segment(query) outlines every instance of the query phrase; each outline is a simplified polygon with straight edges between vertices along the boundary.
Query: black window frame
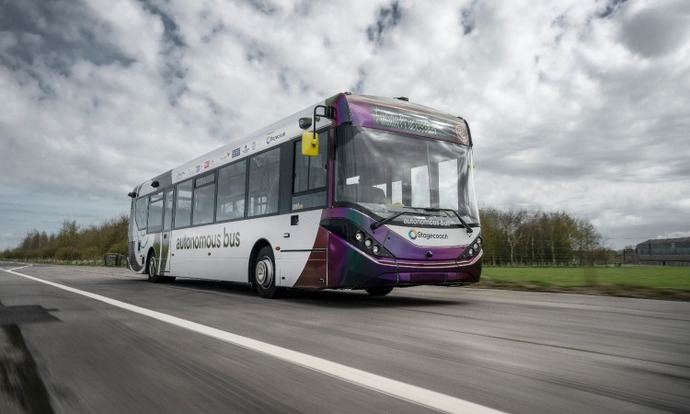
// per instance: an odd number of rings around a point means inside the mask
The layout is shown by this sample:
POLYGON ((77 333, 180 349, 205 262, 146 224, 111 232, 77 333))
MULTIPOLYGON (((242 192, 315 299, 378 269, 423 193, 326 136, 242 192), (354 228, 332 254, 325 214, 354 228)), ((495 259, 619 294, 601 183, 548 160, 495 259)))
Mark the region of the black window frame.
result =
POLYGON ((164 202, 163 213, 163 217, 162 232, 171 232, 174 228, 174 220, 175 214, 174 210, 175 200, 175 186, 171 186, 162 190, 164 202), (166 229, 166 219, 169 212, 170 218, 170 227, 166 229), (170 193, 171 197, 170 206, 168 212, 168 205, 167 194, 170 193))
POLYGON ((192 193, 191 203, 190 226, 188 227, 195 227, 213 224, 215 223, 215 217, 217 198, 217 168, 207 173, 201 174, 193 178, 192 193), (194 219, 195 204, 196 194, 197 189, 206 187, 213 186, 214 190, 212 212, 211 217, 211 221, 205 223, 195 224, 194 219), (197 185, 197 181, 206 178, 213 175, 213 181, 199 185, 197 185))
POLYGON ((193 205, 194 183, 194 178, 190 178, 185 180, 175 183, 173 187, 174 188, 173 205, 173 219, 171 232, 173 230, 185 229, 191 227, 192 227, 192 215, 193 205), (176 222, 177 216, 178 204, 177 206, 178 196, 178 187, 183 184, 190 181, 192 182, 192 195, 190 199, 190 206, 189 225, 183 226, 178 227, 176 222))
POLYGON ((146 232, 147 234, 158 233, 162 232, 163 228, 163 224, 165 211, 165 202, 164 195, 165 191, 162 190, 155 193, 147 195, 148 199, 147 218, 147 224, 146 232), (151 204, 158 201, 162 201, 161 214, 161 223, 159 224, 159 228, 155 231, 151 230, 150 219, 151 208, 151 204))
MULTIPOLYGON (((301 153, 301 145, 302 141, 301 136, 294 140, 291 148, 293 152, 292 155, 292 178, 290 188, 290 212, 301 212, 325 208, 328 204, 328 195, 327 193, 329 177, 329 169, 328 171, 330 133, 332 129, 330 126, 317 131, 319 135, 326 133, 325 145, 321 145, 321 141, 319 144, 319 151, 324 151, 326 165, 325 174, 325 182, 323 186, 317 188, 309 189, 309 180, 311 167, 307 169, 308 173, 307 184, 307 190, 295 192, 295 186, 297 159, 297 149, 301 153), (324 199, 323 203, 318 205, 300 209, 294 209, 292 201, 294 197, 318 193, 320 192, 324 192, 324 199)), ((311 157, 308 157, 311 164, 311 157)))
POLYGON ((283 175, 283 157, 285 144, 281 144, 266 149, 246 157, 247 161, 247 165, 245 189, 245 210, 244 219, 248 220, 256 218, 267 217, 276 215, 285 214, 281 211, 282 187, 281 178, 283 175), (278 152, 278 207, 275 212, 249 216, 249 201, 250 187, 249 189, 251 170, 251 160, 256 157, 274 150, 278 152))
POLYGON ((140 197, 135 200, 134 213, 135 213, 134 217, 135 225, 137 231, 144 231, 148 233, 148 220, 149 198, 149 194, 140 197), (144 224, 143 222, 143 227, 139 227, 139 220, 136 218, 139 213, 138 202, 143 199, 147 199, 145 204, 146 208, 146 216, 144 224))
MULTIPOLYGON (((221 166, 215 167, 214 169, 173 184, 169 187, 160 191, 164 200, 166 191, 172 191, 171 227, 169 231, 178 230, 208 225, 253 219, 326 208, 328 204, 329 163, 331 147, 331 134, 334 130, 330 125, 317 131, 318 135, 325 134, 324 146, 320 144, 320 151, 324 151, 326 164, 325 177, 325 184, 320 187, 299 192, 294 192, 294 180, 297 144, 301 144, 301 136, 297 136, 278 145, 272 146, 255 153, 221 166), (265 154, 271 151, 278 151, 278 207, 275 212, 258 215, 249 216, 249 206, 251 162, 253 158, 265 154), (244 162, 244 209, 242 217, 221 220, 217 219, 218 210, 219 180, 220 169, 229 167, 244 162), (196 189, 212 185, 214 189, 212 222, 200 224, 194 224, 194 206, 196 189), (191 181, 191 190, 189 224, 185 226, 178 226, 176 222, 178 207, 178 187, 191 181), (312 194, 320 192, 325 192, 324 202, 316 206, 300 209, 292 209, 292 197, 312 194), (197 181, 212 175, 214 176, 213 182, 205 183, 197 187, 197 181)), ((163 224, 160 229, 163 229, 165 220, 165 200, 164 202, 163 224)))
POLYGON ((215 182, 216 186, 215 208, 214 215, 214 223, 224 223, 248 219, 247 215, 248 209, 247 203, 248 199, 248 191, 249 159, 250 157, 246 157, 241 159, 217 168, 216 171, 217 173, 215 182), (220 170, 226 168, 236 165, 244 162, 244 207, 242 217, 218 220, 217 216, 218 212, 218 203, 220 170))

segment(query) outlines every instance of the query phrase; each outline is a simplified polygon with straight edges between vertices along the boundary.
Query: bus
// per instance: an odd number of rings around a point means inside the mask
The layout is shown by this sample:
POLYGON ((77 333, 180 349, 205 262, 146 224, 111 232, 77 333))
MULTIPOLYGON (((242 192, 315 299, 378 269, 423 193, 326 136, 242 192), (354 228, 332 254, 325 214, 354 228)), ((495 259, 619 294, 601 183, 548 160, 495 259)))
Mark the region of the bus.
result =
POLYGON ((132 192, 128 244, 128 263, 130 270, 146 275, 151 282, 173 281, 177 277, 246 283, 263 298, 279 297, 286 289, 343 289, 364 290, 372 296, 385 296, 395 288, 422 285, 456 286, 478 282, 481 272, 482 243, 473 174, 472 139, 466 120, 409 101, 406 97, 386 98, 342 92, 255 132, 137 185, 132 192))

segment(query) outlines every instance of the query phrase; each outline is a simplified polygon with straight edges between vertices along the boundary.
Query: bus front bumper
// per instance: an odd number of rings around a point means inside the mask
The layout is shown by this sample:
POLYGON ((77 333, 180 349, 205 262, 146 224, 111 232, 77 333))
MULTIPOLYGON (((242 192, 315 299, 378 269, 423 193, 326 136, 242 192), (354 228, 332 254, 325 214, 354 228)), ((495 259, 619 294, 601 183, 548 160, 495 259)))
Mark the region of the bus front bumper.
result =
POLYGON ((374 257, 353 247, 342 240, 336 240, 337 246, 330 245, 328 269, 328 288, 344 288, 357 289, 378 286, 395 286, 440 285, 444 286, 469 284, 478 282, 481 274, 481 260, 482 252, 470 260, 417 261, 389 258, 374 257), (342 252, 338 256, 335 252, 342 252))

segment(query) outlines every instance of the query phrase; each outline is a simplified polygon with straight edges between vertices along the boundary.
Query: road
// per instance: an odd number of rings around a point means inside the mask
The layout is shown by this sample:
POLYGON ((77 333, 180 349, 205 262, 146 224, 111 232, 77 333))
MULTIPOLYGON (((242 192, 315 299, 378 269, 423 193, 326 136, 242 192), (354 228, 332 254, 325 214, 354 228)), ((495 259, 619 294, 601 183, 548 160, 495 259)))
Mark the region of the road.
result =
MULTIPOLYGON (((657 412, 690 412, 690 303, 580 295, 432 287, 398 289, 385 298, 371 298, 360 292, 299 292, 278 300, 262 300, 245 287, 216 282, 181 280, 171 284, 152 284, 124 269, 35 265, 16 272, 157 312, 225 332, 305 354, 419 388, 415 393, 401 386, 396 388, 402 396, 366 387, 358 380, 346 380, 341 374, 319 371, 108 303, 16 274, 0 272, 0 412, 85 412, 170 413, 207 412, 404 413, 435 412, 420 402, 426 389, 453 400, 510 413, 657 412)), ((13 269, 22 264, 0 263, 0 268, 13 269)))

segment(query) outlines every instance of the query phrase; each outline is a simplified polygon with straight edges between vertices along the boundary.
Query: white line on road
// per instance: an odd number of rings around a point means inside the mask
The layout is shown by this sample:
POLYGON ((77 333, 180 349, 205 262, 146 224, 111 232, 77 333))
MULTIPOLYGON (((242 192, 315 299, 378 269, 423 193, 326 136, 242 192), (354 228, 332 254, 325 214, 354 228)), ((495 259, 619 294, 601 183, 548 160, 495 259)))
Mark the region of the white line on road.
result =
POLYGON ((14 275, 22 277, 96 300, 142 315, 232 344, 246 349, 262 353, 369 389, 403 400, 443 412, 452 413, 475 413, 498 414, 502 412, 477 404, 444 394, 395 380, 324 359, 239 335, 201 324, 103 296, 17 272, 18 268, 4 271, 14 275))

